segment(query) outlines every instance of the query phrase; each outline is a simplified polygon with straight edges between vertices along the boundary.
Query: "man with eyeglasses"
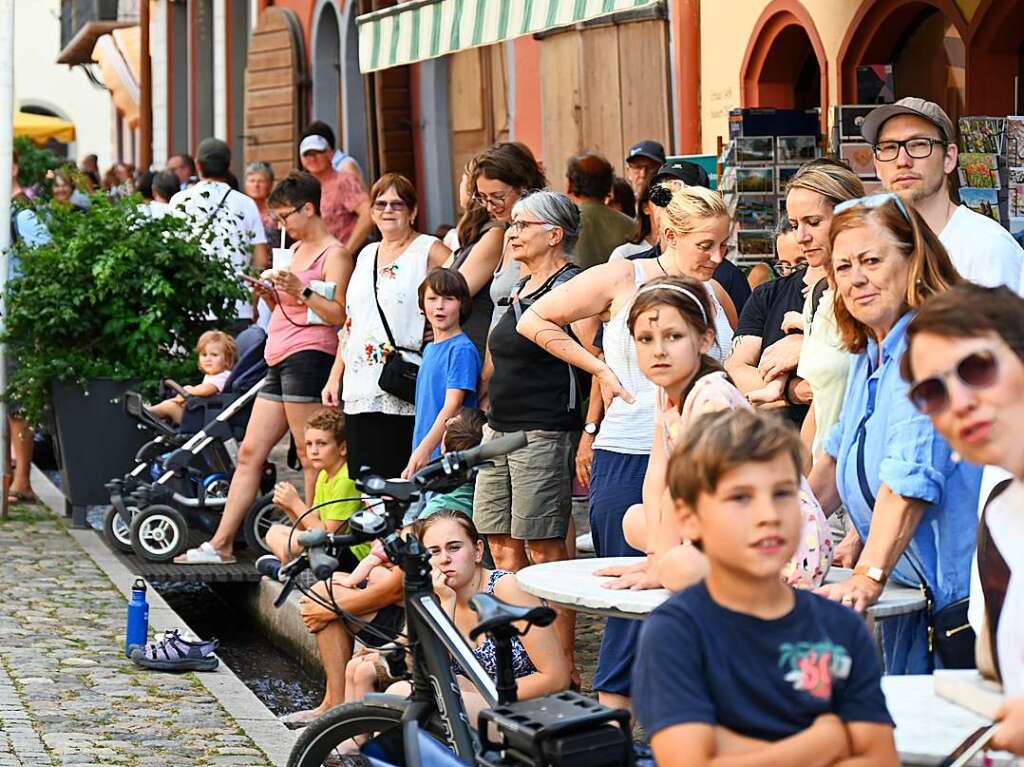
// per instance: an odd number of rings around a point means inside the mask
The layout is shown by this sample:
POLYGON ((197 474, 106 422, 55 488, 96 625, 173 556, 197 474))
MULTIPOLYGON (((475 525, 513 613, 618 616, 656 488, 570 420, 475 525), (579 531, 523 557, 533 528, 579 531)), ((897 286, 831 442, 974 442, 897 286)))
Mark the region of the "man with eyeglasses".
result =
POLYGON ((891 104, 878 107, 866 116, 862 125, 862 135, 873 147, 876 172, 886 190, 897 194, 907 203, 913 205, 940 239, 961 275, 973 282, 987 286, 1007 285, 1020 293, 1024 252, 1007 230, 994 220, 955 203, 950 196, 947 177, 957 170, 958 149, 955 140, 955 128, 947 114, 936 103, 909 96, 891 104))
POLYGON ((330 232, 344 247, 345 256, 354 260, 372 228, 369 198, 359 178, 352 173, 335 170, 332 164, 333 149, 325 138, 318 134, 310 134, 301 140, 299 150, 302 167, 321 183, 321 197, 320 210, 322 219, 330 232))

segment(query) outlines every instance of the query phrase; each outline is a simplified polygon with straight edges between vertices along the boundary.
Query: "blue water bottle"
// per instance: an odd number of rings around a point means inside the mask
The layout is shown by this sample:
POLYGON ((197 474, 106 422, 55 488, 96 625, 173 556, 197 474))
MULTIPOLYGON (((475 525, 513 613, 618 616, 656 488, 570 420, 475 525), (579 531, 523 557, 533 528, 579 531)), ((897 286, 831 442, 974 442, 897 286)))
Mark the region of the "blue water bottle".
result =
POLYGON ((133 646, 144 647, 148 637, 148 617, 149 607, 146 597, 146 584, 142 578, 137 578, 132 587, 132 596, 128 607, 127 624, 125 644, 125 655, 130 657, 133 646))

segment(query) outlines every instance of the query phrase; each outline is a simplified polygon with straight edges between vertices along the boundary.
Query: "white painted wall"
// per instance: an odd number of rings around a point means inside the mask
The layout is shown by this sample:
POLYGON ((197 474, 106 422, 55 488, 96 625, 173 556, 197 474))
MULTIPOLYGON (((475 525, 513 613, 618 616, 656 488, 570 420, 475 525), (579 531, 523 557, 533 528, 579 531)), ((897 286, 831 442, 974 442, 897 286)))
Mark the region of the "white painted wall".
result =
POLYGON ((74 160, 93 152, 97 154, 101 172, 111 165, 117 147, 111 137, 116 136, 112 119, 113 111, 108 91, 95 87, 82 70, 55 63, 60 50, 59 0, 31 0, 15 2, 15 46, 14 73, 15 109, 27 104, 45 107, 76 124, 77 141, 69 149, 74 160))
POLYGON ((214 52, 214 135, 229 142, 227 123, 228 97, 227 90, 227 63, 226 59, 227 41, 227 25, 225 0, 213 0, 214 52))
POLYGON ((153 133, 153 156, 154 167, 162 168, 168 158, 168 117, 167 36, 168 32, 167 3, 163 0, 156 0, 151 4, 150 21, 150 39, 153 133))

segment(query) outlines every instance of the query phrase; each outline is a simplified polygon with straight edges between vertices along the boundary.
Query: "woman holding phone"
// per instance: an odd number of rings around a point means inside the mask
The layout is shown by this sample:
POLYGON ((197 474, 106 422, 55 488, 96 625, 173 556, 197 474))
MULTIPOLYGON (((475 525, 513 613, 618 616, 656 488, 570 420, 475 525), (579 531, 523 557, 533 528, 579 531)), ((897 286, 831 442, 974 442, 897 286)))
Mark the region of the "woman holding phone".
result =
POLYGON ((313 411, 320 407, 321 392, 329 376, 338 345, 337 328, 345 322, 345 296, 354 264, 320 217, 320 184, 312 175, 298 170, 279 183, 267 201, 275 220, 295 242, 291 267, 263 272, 270 285, 256 285, 257 292, 273 307, 265 350, 269 370, 250 417, 220 523, 212 539, 174 559, 177 564, 226 564, 234 561, 233 542, 238 529, 257 494, 263 467, 271 450, 290 429, 304 470, 306 504, 311 504, 317 471, 306 462, 303 426, 313 411), (325 296, 313 289, 317 282, 335 288, 325 296))

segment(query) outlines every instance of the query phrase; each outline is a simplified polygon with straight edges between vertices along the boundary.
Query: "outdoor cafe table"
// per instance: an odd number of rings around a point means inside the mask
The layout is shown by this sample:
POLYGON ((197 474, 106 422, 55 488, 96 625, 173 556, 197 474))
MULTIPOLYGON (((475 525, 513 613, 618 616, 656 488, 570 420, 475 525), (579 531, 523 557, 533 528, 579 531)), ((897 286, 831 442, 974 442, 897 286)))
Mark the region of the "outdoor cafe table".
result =
MULTIPOLYGON (((638 557, 611 557, 568 560, 530 566, 516 573, 519 585, 527 592, 561 606, 581 612, 619 618, 642 619, 670 595, 664 588, 639 591, 606 589, 601 586, 611 578, 595 576, 593 572, 598 569, 639 563, 643 559, 638 557)), ((919 589, 887 584, 878 602, 867 610, 868 617, 879 620, 925 609, 925 600, 919 589)), ((832 568, 825 583, 841 582, 853 575, 850 569, 832 568)))

